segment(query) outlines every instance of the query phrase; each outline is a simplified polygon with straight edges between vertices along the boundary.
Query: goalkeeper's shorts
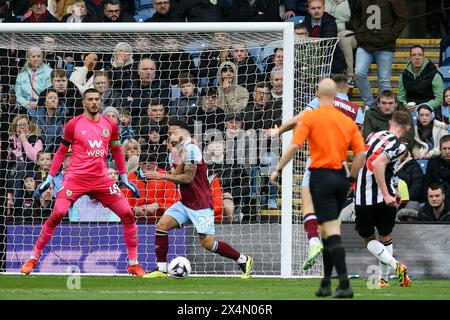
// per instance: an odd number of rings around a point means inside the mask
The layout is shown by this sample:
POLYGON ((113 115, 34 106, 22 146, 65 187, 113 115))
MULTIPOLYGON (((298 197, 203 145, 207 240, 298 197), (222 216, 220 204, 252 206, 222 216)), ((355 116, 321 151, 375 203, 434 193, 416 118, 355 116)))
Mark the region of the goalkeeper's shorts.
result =
POLYGON ((120 199, 124 198, 124 195, 113 179, 108 176, 96 179, 88 180, 83 180, 78 178, 74 178, 66 175, 57 191, 57 198, 62 198, 70 200, 74 202, 83 195, 87 195, 93 199, 98 201, 106 208, 107 208, 120 199))

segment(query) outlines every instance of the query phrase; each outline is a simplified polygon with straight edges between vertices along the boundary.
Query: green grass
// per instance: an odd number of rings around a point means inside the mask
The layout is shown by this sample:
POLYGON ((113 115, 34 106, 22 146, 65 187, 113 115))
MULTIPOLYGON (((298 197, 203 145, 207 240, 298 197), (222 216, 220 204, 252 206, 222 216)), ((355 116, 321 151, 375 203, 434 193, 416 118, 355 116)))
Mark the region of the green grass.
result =
MULTIPOLYGON (((192 300, 225 300, 229 299, 236 300, 252 299, 259 300, 294 299, 316 299, 314 293, 319 284, 320 279, 291 279, 255 278, 248 280, 243 280, 239 278, 204 278, 192 277, 183 280, 171 279, 149 279, 130 277, 110 277, 82 276, 80 282, 81 289, 68 290, 66 276, 38 276, 0 275, 0 299, 62 299, 67 300, 76 299, 123 299, 192 300)), ((408 288, 401 288, 395 281, 391 280, 391 287, 387 289, 369 290, 364 279, 350 280, 355 293, 355 299, 375 300, 418 299, 431 299, 435 300, 450 299, 450 280, 415 280, 413 286, 408 288)), ((337 280, 333 280, 333 290, 337 284, 337 280)))

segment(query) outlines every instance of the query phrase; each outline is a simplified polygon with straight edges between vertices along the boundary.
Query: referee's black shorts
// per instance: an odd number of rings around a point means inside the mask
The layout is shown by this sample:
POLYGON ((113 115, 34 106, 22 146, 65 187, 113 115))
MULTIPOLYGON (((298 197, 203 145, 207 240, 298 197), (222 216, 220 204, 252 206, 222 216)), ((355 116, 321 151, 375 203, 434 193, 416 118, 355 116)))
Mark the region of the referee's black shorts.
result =
POLYGON ((310 190, 317 219, 319 224, 321 223, 338 219, 347 197, 348 190, 350 185, 346 178, 344 170, 318 169, 310 169, 311 173, 310 184, 310 190))
POLYGON ((355 205, 356 225, 355 229, 361 237, 367 238, 372 236, 375 232, 375 227, 377 230, 379 235, 386 236, 390 234, 394 228, 397 211, 396 207, 387 206, 384 202, 372 205, 355 205))

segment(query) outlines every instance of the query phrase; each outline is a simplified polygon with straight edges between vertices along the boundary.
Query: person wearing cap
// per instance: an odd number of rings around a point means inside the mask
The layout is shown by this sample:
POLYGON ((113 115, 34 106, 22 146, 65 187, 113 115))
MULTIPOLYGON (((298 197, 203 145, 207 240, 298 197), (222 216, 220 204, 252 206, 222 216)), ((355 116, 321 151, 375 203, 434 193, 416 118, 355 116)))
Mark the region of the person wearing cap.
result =
POLYGON ((139 158, 139 166, 136 170, 129 173, 128 176, 129 181, 133 183, 138 187, 141 197, 139 198, 134 198, 132 192, 125 188, 122 189, 138 221, 151 221, 153 222, 163 215, 165 211, 179 200, 181 196, 175 184, 172 182, 165 180, 146 179, 144 173, 150 171, 155 171, 162 174, 167 174, 170 173, 159 167, 156 156, 154 153, 142 153, 139 158))
POLYGON ((415 135, 414 138, 414 147, 412 151, 414 159, 428 159, 439 156, 440 154, 439 142, 442 137, 448 134, 447 124, 434 119, 434 110, 428 103, 423 103, 418 106, 416 111, 418 118, 414 128, 415 135))
POLYGON ((415 105, 426 103, 434 109, 436 109, 441 106, 443 99, 442 93, 444 89, 443 78, 432 61, 425 56, 425 49, 420 45, 413 45, 410 49, 410 61, 407 65, 406 68, 400 76, 398 84, 399 91, 398 96, 398 100, 405 105, 407 105, 410 112, 415 112, 415 105))
POLYGON ((41 22, 49 23, 54 22, 59 22, 57 18, 50 13, 47 8, 47 5, 48 1, 46 0, 30 0, 29 3, 29 10, 24 16, 24 20, 23 18, 22 22, 34 22, 32 23, 41 22))

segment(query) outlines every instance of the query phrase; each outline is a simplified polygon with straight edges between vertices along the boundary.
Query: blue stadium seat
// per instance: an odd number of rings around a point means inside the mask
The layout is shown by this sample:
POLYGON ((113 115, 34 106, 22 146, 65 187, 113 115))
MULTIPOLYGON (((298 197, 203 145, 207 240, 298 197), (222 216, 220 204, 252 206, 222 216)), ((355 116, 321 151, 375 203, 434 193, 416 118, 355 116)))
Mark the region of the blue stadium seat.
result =
POLYGON ((305 16, 295 16, 290 18, 284 21, 287 22, 291 22, 295 24, 293 25, 301 23, 305 20, 305 16))
POLYGON ((420 166, 422 170, 423 174, 426 174, 426 170, 428 162, 428 160, 424 159, 419 159, 421 160, 416 160, 420 166))
MULTIPOLYGON (((450 86, 450 65, 449 66, 448 64, 447 66, 442 66, 438 68, 438 71, 442 74, 444 83, 444 88, 450 86)), ((450 59, 446 59, 449 61, 449 64, 450 64, 450 63, 450 59)))

